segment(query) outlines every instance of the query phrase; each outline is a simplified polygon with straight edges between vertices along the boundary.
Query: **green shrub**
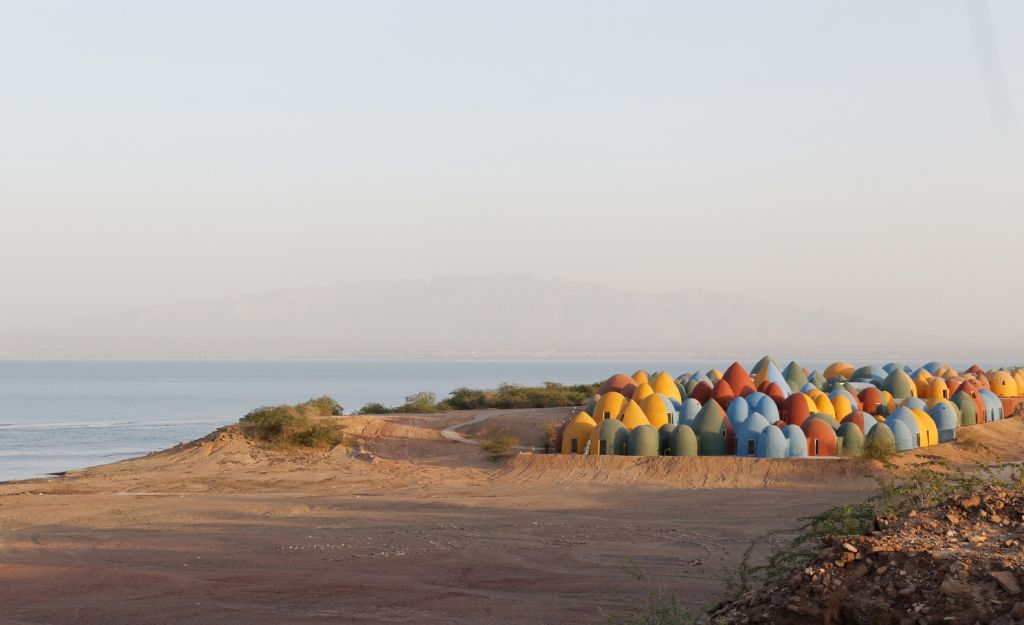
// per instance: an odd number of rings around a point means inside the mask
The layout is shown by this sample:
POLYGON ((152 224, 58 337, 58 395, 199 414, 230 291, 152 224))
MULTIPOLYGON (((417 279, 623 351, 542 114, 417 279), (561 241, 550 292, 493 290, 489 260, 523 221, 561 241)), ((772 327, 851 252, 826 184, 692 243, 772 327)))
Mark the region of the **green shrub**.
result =
POLYGON ((435 394, 430 392, 420 392, 413 395, 407 396, 403 405, 395 409, 394 412, 411 414, 432 413, 437 411, 437 399, 435 394))
POLYGON ((343 408, 337 401, 327 395, 311 399, 297 406, 298 409, 304 414, 313 413, 313 416, 339 416, 343 415, 343 408))
POLYGON ((862 449, 861 458, 869 460, 877 460, 887 465, 897 452, 894 440, 889 439, 885 439, 881 437, 872 436, 865 438, 862 449))
POLYGON ((344 427, 333 418, 341 413, 341 406, 331 398, 325 396, 296 405, 264 406, 251 411, 239 421, 240 430, 246 437, 277 448, 303 447, 308 448, 319 448, 332 447, 345 442, 344 427))
POLYGON ((379 402, 370 402, 359 409, 356 413, 360 415, 377 414, 388 414, 392 412, 392 409, 379 402))
POLYGON ((492 460, 497 460, 511 454, 515 447, 519 445, 519 439, 512 435, 505 434, 489 439, 480 443, 480 449, 491 457, 492 460))

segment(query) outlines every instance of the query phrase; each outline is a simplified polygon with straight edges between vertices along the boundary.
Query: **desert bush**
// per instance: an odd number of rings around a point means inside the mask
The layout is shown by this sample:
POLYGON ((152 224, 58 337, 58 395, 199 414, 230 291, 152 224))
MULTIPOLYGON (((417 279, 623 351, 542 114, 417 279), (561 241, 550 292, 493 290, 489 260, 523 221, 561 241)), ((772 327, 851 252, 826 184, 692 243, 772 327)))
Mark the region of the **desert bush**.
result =
POLYGON ((393 410, 392 412, 417 414, 424 413, 432 413, 437 411, 437 399, 434 393, 424 391, 406 397, 403 405, 393 410))
POLYGON ((559 434, 561 432, 563 425, 562 421, 553 420, 546 423, 543 428, 544 446, 545 453, 557 452, 558 450, 557 446, 559 434))
POLYGON ((311 399, 297 406, 298 410, 304 414, 312 413, 312 416, 339 416, 343 415, 343 407, 335 400, 331 397, 327 395, 311 399))
POLYGON ((500 435, 484 441, 480 443, 480 449, 491 457, 493 461, 509 455, 520 442, 515 436, 506 434, 507 435, 500 435))
POLYGON ((897 451, 894 441, 872 436, 865 438, 862 450, 861 457, 868 460, 876 460, 886 464, 889 463, 897 451))
POLYGON ((293 447, 316 448, 332 447, 345 442, 344 426, 331 417, 341 412, 341 407, 332 399, 326 396, 295 405, 264 406, 249 412, 239 422, 240 430, 246 437, 276 448, 289 448, 293 447))
POLYGON ((361 415, 376 414, 388 414, 392 412, 392 409, 379 402, 370 402, 365 405, 355 413, 361 415))

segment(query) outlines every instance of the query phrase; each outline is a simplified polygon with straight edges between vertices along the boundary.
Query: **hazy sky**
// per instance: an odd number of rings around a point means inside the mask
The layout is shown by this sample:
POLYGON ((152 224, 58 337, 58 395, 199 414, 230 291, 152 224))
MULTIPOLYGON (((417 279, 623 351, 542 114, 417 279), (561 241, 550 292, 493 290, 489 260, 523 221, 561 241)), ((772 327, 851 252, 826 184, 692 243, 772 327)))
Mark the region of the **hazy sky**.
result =
POLYGON ((987 310, 983 294, 999 288, 988 311, 1011 324, 1024 312, 1021 253, 1024 248, 1024 2, 995 0, 988 2, 1009 98, 999 96, 999 72, 980 70, 967 0, 720 2, 479 1, 387 2, 93 2, 0 2, 0 314, 13 324, 205 297, 351 280, 510 271, 609 283, 652 291, 692 285, 774 298, 797 292, 811 302, 870 316, 927 316, 943 323, 987 310))

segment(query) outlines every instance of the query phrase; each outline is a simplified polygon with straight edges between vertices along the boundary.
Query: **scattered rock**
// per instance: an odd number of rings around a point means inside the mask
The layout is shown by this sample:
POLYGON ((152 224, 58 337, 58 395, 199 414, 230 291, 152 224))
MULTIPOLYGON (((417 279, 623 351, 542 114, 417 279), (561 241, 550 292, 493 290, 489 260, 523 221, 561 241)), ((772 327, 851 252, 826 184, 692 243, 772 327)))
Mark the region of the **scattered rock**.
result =
POLYGON ((1021 588, 1015 575, 1009 571, 996 571, 990 573, 991 577, 1003 588, 1003 590, 1012 596, 1020 594, 1021 588))

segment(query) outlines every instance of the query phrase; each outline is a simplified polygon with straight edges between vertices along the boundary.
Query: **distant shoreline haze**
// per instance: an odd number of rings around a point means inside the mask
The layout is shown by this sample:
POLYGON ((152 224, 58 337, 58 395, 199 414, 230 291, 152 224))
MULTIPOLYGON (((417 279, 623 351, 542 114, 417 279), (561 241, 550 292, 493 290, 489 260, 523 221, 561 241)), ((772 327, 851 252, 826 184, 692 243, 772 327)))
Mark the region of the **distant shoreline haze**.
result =
POLYGON ((1024 345, 1024 328, 1002 324, 966 323, 941 330, 942 320, 923 317, 915 326, 888 321, 888 310, 880 307, 878 319, 866 320, 812 304, 775 304, 750 296, 684 288, 657 295, 587 283, 502 274, 486 276, 451 276, 426 280, 366 281, 315 288, 281 289, 242 297, 200 300, 60 323, 42 323, 32 328, 0 327, 0 359, 348 360, 357 359, 755 359, 766 353, 796 358, 847 359, 994 359, 1024 356, 1016 346, 1024 345))

